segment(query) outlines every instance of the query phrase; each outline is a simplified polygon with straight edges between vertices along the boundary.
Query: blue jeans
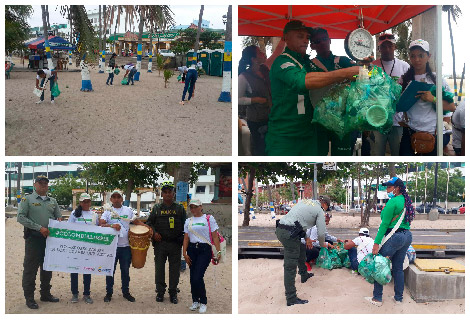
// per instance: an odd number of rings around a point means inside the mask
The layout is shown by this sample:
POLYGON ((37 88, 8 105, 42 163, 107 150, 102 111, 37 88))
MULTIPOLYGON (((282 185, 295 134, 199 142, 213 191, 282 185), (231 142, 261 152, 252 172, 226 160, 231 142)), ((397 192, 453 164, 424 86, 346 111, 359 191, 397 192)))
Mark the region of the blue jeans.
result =
POLYGON ((131 252, 130 245, 126 247, 117 247, 114 268, 113 276, 106 276, 106 290, 107 294, 113 294, 114 277, 114 273, 115 273, 118 260, 119 260, 120 266, 121 271, 122 293, 125 294, 129 293, 129 284, 130 280, 129 271, 131 263, 131 252))
MULTIPOLYGON (((83 295, 90 295, 91 278, 91 274, 83 274, 83 282, 84 288, 83 295)), ((72 294, 77 294, 79 293, 78 286, 78 273, 71 273, 71 290, 72 294)))
POLYGON ((188 90, 188 86, 189 88, 189 92, 188 101, 191 99, 193 91, 194 91, 194 86, 197 79, 197 71, 194 69, 189 69, 186 76, 184 90, 183 89, 182 100, 180 101, 184 101, 185 99, 186 93, 188 90))
POLYGON ((247 123, 250 130, 251 138, 251 148, 252 156, 266 156, 265 149, 265 136, 267 131, 268 121, 255 122, 247 120, 247 123), (259 132, 264 129, 264 134, 263 131, 259 132))
MULTIPOLYGON (((396 232, 382 247, 379 252, 383 257, 389 257, 392 263, 392 276, 394 280, 394 288, 395 294, 394 299, 397 301, 403 301, 404 281, 404 277, 403 264, 408 248, 411 244, 412 240, 412 233, 408 230, 404 231, 396 232)), ((373 298, 378 301, 382 301, 383 286, 375 281, 374 283, 373 298)))
POLYGON ((348 254, 351 264, 350 269, 355 270, 356 270, 357 272, 359 263, 357 257, 357 249, 358 248, 354 247, 348 250, 348 254))
POLYGON ((134 84, 134 78, 133 78, 136 73, 137 73, 137 69, 133 68, 134 69, 131 69, 128 75, 128 80, 127 84, 128 86, 131 81, 132 81, 132 84, 134 84))
MULTIPOLYGON (((54 96, 52 94, 52 90, 54 83, 55 79, 55 75, 54 75, 48 79, 50 84, 51 97, 51 101, 55 100, 54 99, 54 96)), ((45 79, 46 78, 42 78, 40 85, 41 88, 44 85, 45 79)), ((40 99, 42 101, 44 101, 44 91, 43 89, 40 99)))
POLYGON ((393 126, 390 132, 386 136, 378 131, 373 131, 375 142, 372 147, 372 156, 385 156, 386 145, 388 140, 390 147, 390 151, 392 156, 399 156, 400 147, 400 143, 402 138, 403 131, 403 127, 399 126, 393 126))
POLYGON ((108 78, 106 82, 107 85, 109 82, 110 81, 111 86, 113 83, 114 76, 114 72, 112 72, 108 74, 108 78))
POLYGON ((191 258, 190 275, 190 281, 192 298, 193 302, 198 302, 202 304, 207 304, 207 299, 205 286, 204 279, 204 275, 206 270, 210 263, 212 254, 212 248, 207 244, 203 244, 199 243, 197 248, 195 244, 190 243, 187 249, 187 255, 191 258))

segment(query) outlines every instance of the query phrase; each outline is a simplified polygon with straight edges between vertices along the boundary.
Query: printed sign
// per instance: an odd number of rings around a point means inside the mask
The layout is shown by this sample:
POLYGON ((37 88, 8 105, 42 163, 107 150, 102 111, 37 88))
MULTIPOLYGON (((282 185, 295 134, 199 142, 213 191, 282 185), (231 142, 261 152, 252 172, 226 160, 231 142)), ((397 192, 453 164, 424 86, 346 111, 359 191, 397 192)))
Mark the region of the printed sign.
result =
POLYGON ((176 190, 176 201, 179 202, 185 202, 187 201, 187 197, 189 190, 189 184, 186 182, 180 181, 177 183, 176 190))
POLYGON ((113 275, 117 243, 118 239, 116 231, 112 228, 74 223, 62 222, 50 219, 48 227, 50 234, 46 241, 46 249, 43 268, 48 271, 58 271, 70 273, 95 274, 109 276, 113 275))

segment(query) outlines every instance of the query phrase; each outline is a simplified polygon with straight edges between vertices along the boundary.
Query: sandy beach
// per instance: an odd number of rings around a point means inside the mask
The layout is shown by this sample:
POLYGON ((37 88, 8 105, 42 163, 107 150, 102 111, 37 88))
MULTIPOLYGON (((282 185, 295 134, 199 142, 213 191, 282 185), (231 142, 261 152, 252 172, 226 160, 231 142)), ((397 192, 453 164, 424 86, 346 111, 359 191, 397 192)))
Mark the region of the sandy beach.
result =
MULTIPOLYGON (((35 298, 39 305, 39 310, 31 310, 26 307, 21 283, 23 268, 24 251, 23 228, 15 219, 9 218, 5 223, 5 244, 6 248, 5 261, 5 314, 12 314, 24 313, 29 314, 44 313, 42 314, 95 313, 115 314, 138 313, 152 314, 165 313, 176 314, 181 313, 194 313, 188 309, 192 302, 190 290, 189 269, 181 273, 179 285, 180 292, 178 296, 179 301, 178 305, 170 304, 167 292, 164 303, 155 302, 154 263, 152 246, 148 251, 146 263, 143 269, 130 268, 130 292, 137 300, 133 303, 129 302, 122 297, 119 265, 115 275, 114 295, 110 303, 102 302, 106 293, 104 276, 92 276, 91 295, 94 300, 93 305, 87 305, 81 300, 76 304, 71 304, 70 277, 68 273, 53 272, 51 293, 62 300, 58 303, 39 302, 39 271, 36 281, 36 293, 35 298)), ((207 313, 232 313, 232 247, 227 246, 227 261, 217 266, 210 265, 205 274, 205 279, 208 301, 207 313)), ((82 276, 79 276, 80 299, 83 291, 82 276)), ((168 268, 166 273, 168 285, 168 268)))
MULTIPOLYGON (((47 87, 44 104, 35 104, 40 99, 33 94, 36 76, 35 72, 11 72, 11 79, 5 80, 5 152, 7 156, 54 156, 58 155, 89 156, 99 155, 103 156, 120 155, 146 156, 193 155, 203 156, 210 155, 231 155, 231 103, 218 102, 222 84, 222 77, 202 75, 197 81, 195 95, 189 104, 180 105, 184 84, 177 82, 177 72, 169 81, 167 88, 164 88, 163 71, 159 77, 157 70, 147 74, 147 63, 143 63, 140 81, 136 81, 134 86, 124 86, 120 83, 125 73, 115 76, 113 86, 106 86, 107 73, 99 74, 97 68, 90 70, 94 92, 81 92, 81 72, 59 72, 59 87, 62 93, 51 105, 49 87, 47 87)), ((12 60, 21 68, 19 60, 12 60)))

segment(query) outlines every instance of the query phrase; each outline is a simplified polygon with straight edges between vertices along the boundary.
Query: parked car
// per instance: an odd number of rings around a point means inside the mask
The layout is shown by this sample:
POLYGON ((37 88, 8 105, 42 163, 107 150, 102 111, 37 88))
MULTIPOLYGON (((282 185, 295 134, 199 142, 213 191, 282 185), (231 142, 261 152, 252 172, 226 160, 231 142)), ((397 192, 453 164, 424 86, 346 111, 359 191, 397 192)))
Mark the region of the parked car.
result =
POLYGON ((330 209, 333 211, 340 212, 344 212, 345 210, 339 206, 337 205, 333 206, 332 205, 330 209))
MULTIPOLYGON (((419 213, 429 213, 432 208, 432 204, 425 204, 427 205, 422 204, 418 206, 416 206, 415 211, 419 213)), ((439 214, 444 214, 446 213, 444 208, 440 207, 441 206, 436 205, 436 209, 437 209, 439 214)))
POLYGON ((291 209, 292 208, 288 205, 280 205, 280 214, 287 214, 291 209))
POLYGON ((458 207, 454 207, 450 209, 451 213, 454 214, 464 214, 465 212, 465 204, 462 204, 458 207))
POLYGON ((164 57, 175 57, 175 52, 174 54, 171 50, 167 49, 160 49, 159 48, 158 53, 164 57))

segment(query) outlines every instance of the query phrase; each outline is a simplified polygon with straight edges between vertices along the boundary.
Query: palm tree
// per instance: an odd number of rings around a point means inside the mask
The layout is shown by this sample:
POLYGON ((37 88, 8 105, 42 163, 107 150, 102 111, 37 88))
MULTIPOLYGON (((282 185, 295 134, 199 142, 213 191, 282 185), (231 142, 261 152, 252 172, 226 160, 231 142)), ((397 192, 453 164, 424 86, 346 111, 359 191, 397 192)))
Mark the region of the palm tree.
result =
POLYGON ((50 50, 50 47, 48 39, 48 25, 49 17, 48 6, 44 5, 41 5, 42 12, 43 28, 43 29, 45 44, 44 43, 47 58, 48 66, 49 69, 52 70, 54 69, 52 58, 50 50))
POLYGON ((461 10, 459 6, 453 5, 442 5, 442 10, 448 14, 448 23, 450 36, 452 52, 453 66, 454 91, 455 96, 457 96, 457 91, 456 72, 455 59, 454 42, 452 30, 451 20, 451 16, 453 20, 456 24, 456 20, 461 14, 461 10))
POLYGON ((137 57, 137 64, 136 66, 137 72, 134 77, 135 82, 140 80, 140 75, 142 56, 142 43, 143 31, 145 16, 144 10, 143 6, 140 6, 140 11, 139 32, 138 40, 137 57))
POLYGON ((227 15, 227 20, 225 37, 224 52, 223 74, 222 85, 222 91, 219 97, 218 101, 223 102, 231 102, 231 97, 230 93, 231 81, 232 56, 232 7, 233 6, 229 5, 227 15))
POLYGON ((194 51, 193 55, 192 64, 196 65, 197 59, 197 52, 199 48, 199 40, 201 31, 202 17, 203 17, 204 5, 201 5, 200 13, 199 14, 198 27, 197 31, 195 44, 194 47, 194 51))
MULTIPOLYGON (((102 10, 102 6, 100 4, 99 7, 99 21, 98 40, 99 44, 98 45, 98 51, 101 51, 102 45, 102 18, 101 20, 102 14, 101 15, 102 10)), ((104 66, 102 52, 100 52, 99 63, 99 73, 104 73, 104 66)))

